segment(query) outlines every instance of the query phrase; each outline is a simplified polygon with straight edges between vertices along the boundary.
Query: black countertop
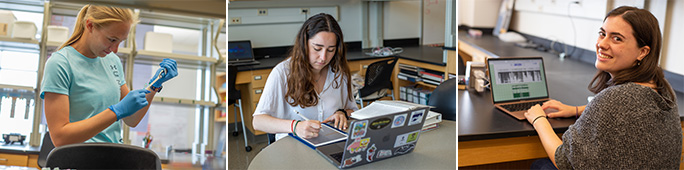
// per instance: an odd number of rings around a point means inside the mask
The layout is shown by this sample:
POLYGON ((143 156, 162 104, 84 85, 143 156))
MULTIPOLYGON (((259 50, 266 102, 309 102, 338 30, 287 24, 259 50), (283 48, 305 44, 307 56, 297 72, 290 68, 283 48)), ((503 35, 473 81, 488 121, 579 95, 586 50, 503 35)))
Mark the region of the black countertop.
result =
POLYGON ((14 144, 16 145, 5 145, 4 142, 1 146, 0 144, 0 153, 20 154, 39 154, 40 150, 40 147, 32 147, 28 145, 23 145, 25 146, 14 144))
MULTIPOLYGON (((518 57, 541 56, 544 61, 550 98, 558 100, 569 105, 587 105, 587 97, 595 95, 587 89, 591 79, 597 71, 593 64, 586 63, 573 59, 561 59, 556 55, 549 53, 518 47, 511 43, 506 43, 491 35, 485 35, 480 38, 473 38, 469 37, 464 33, 459 32, 459 40, 492 53, 496 56, 509 57, 518 57)), ((526 120, 520 121, 495 108, 492 103, 490 90, 482 93, 469 90, 458 90, 458 129, 459 141, 488 139, 536 135, 534 129, 526 120)), ((575 118, 564 118, 562 119, 550 119, 550 122, 556 133, 561 133, 565 131, 569 125, 574 124, 575 118)), ((683 93, 677 91, 678 105, 684 107, 683 93)), ((680 117, 684 118, 684 111, 679 108, 679 113, 680 117)))
MULTIPOLYGON (((403 59, 406 59, 424 63, 432 64, 437 65, 444 66, 447 64, 443 60, 443 48, 439 47, 419 46, 414 46, 412 47, 403 47, 404 51, 396 56, 403 59)), ((238 71, 256 70, 265 69, 270 69, 276 66, 277 64, 286 59, 286 57, 278 57, 274 58, 257 59, 261 64, 246 66, 242 66, 238 67, 238 71)), ((369 49, 367 50, 356 50, 348 51, 346 57, 348 61, 352 61, 372 59, 383 58, 388 58, 386 57, 378 57, 366 55, 365 53, 370 51, 369 49)))

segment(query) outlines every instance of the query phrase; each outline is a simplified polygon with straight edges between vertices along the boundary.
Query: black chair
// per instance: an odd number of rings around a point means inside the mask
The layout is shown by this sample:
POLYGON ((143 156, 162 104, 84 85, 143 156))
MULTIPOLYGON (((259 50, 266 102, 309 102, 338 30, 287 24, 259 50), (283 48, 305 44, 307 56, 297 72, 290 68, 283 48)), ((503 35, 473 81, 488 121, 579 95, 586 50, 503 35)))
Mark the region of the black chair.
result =
POLYGON ((267 134, 268 140, 268 145, 269 145, 276 141, 275 136, 277 135, 269 133, 267 134))
MULTIPOLYGON (((244 116, 243 112, 241 99, 241 95, 240 91, 235 88, 235 84, 237 73, 238 73, 237 66, 228 66, 228 76, 227 83, 228 87, 227 91, 228 95, 227 97, 228 105, 233 105, 234 103, 234 113, 238 113, 235 109, 239 108, 240 115, 241 119, 241 123, 242 127, 245 146, 246 151, 249 152, 253 149, 248 145, 247 132, 245 126, 244 116)), ((238 126, 236 121, 235 124, 235 129, 232 134, 233 136, 237 136, 238 134, 238 126)), ((235 114, 235 120, 237 120, 237 114, 235 114)))
POLYGON ((45 167, 46 162, 48 155, 55 147, 51 139, 49 131, 48 131, 46 132, 45 133, 42 142, 37 163, 40 168, 45 167))
POLYGON ((450 79, 443 82, 434 90, 430 96, 428 103, 429 106, 435 106, 430 110, 441 113, 443 119, 455 121, 456 117, 456 97, 457 83, 457 79, 450 79))
POLYGON ((133 145, 110 143, 81 143, 79 144, 73 144, 57 147, 49 154, 45 167, 65 169, 156 169, 161 170, 161 162, 157 154, 150 150, 133 145))
POLYGON ((365 85, 358 92, 356 97, 357 103, 360 103, 362 109, 364 106, 364 102, 371 102, 377 100, 386 96, 391 96, 393 100, 395 99, 393 92, 393 86, 391 81, 392 73, 397 62, 398 58, 392 57, 391 59, 378 61, 370 64, 366 72, 364 82, 365 85))

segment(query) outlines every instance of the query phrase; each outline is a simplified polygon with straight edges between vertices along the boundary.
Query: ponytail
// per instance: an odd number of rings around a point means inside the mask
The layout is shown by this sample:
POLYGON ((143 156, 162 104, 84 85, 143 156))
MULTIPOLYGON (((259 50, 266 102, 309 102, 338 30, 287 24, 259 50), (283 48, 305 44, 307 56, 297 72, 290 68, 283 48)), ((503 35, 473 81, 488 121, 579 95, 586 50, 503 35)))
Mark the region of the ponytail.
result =
POLYGON ((124 9, 115 7, 101 6, 92 5, 86 4, 80 11, 77 16, 75 25, 74 26, 74 30, 72 35, 65 43, 60 46, 57 50, 59 50, 76 42, 80 39, 85 31, 86 27, 86 21, 90 18, 90 22, 96 27, 99 28, 113 22, 127 22, 131 23, 138 22, 134 17, 130 9, 124 9))
POLYGON ((57 50, 59 50, 66 46, 70 45, 76 42, 83 34, 85 30, 85 25, 86 15, 88 10, 91 5, 87 4, 81 9, 77 16, 75 25, 74 26, 74 30, 72 35, 65 43, 60 46, 57 50))

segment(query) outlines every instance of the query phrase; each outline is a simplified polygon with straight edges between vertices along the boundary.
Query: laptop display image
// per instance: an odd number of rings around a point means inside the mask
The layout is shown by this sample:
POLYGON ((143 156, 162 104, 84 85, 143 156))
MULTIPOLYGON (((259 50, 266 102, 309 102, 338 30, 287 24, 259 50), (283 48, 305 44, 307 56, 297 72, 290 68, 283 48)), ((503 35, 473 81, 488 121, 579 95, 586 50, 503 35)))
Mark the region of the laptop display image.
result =
POLYGON ((542 104, 550 99, 547 87, 546 79, 543 61, 542 57, 512 57, 510 58, 487 58, 487 64, 489 79, 491 83, 491 92, 494 105, 499 109, 520 120, 525 120, 524 113, 525 111, 536 104, 542 104))
POLYGON ((357 120, 351 122, 347 139, 343 141, 314 148, 318 153, 338 168, 348 168, 370 163, 409 153, 414 150, 422 129, 424 123, 428 113, 428 107, 424 107, 365 119, 357 120))
POLYGON ((255 61, 252 47, 251 42, 252 41, 247 40, 245 41, 229 41, 228 44, 228 64, 231 65, 242 65, 259 64, 259 62, 255 61))

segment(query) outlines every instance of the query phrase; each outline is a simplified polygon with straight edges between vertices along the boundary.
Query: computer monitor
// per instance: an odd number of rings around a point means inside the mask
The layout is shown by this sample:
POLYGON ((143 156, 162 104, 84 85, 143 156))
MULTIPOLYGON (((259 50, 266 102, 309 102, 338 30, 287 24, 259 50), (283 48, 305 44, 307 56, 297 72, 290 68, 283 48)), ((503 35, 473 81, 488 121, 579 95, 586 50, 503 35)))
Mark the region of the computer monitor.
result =
POLYGON ((247 40, 243 41, 229 41, 228 44, 228 61, 253 61, 254 59, 253 51, 252 49, 251 42, 250 40, 247 40))

